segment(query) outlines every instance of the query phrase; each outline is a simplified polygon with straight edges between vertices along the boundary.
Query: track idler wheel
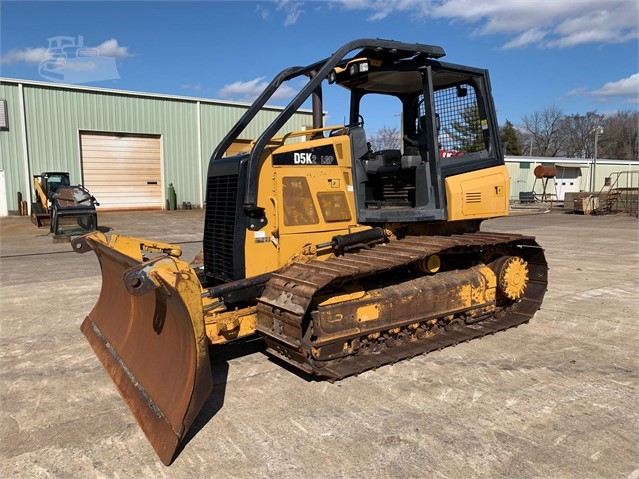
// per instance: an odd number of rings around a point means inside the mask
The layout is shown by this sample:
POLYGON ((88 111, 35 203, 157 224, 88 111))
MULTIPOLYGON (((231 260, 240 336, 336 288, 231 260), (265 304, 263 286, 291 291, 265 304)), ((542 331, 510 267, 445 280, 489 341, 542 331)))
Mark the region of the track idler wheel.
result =
POLYGON ((491 264, 491 268, 495 273, 497 277, 497 285, 500 292, 507 298, 514 301, 521 299, 528 284, 529 278, 529 274, 528 263, 520 257, 514 256, 507 256, 498 259, 491 264))

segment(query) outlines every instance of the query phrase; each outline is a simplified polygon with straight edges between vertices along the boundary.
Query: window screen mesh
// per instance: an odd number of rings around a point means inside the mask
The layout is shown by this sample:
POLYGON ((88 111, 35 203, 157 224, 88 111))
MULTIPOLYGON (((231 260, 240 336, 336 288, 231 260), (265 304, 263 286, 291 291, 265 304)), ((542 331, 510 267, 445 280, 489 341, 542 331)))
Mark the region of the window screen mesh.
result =
MULTIPOLYGON (((435 111, 438 116, 439 121, 438 142, 440 150, 447 152, 472 153, 486 149, 477 99, 474 88, 470 85, 463 84, 438 90, 434 92, 435 106, 435 111)), ((425 114, 423 101, 419 103, 419 116, 425 114)))

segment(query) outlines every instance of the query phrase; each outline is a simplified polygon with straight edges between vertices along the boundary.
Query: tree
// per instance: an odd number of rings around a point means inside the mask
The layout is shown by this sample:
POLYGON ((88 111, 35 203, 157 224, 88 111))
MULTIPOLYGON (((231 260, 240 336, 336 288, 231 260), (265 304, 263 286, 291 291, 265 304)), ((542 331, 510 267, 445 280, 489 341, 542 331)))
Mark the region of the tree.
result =
POLYGON ((401 143, 400 133, 397 127, 384 126, 371 137, 369 139, 372 151, 378 151, 388 149, 401 149, 401 143))
POLYGON ((532 146, 529 150, 529 154, 540 156, 555 157, 561 150, 565 139, 562 130, 563 125, 562 120, 565 117, 560 109, 553 105, 545 107, 541 111, 536 111, 529 115, 525 115, 522 120, 522 129, 528 133, 532 142, 532 146))
MULTIPOLYGON (((521 126, 515 127, 508 119, 499 131, 502 145, 505 145, 505 154, 515 156, 522 155, 554 157, 561 156, 584 158, 594 158, 595 134, 596 128, 603 127, 604 133, 598 136, 597 158, 632 160, 639 160, 639 111, 624 110, 605 116, 592 111, 585 114, 564 115, 560 109, 553 105, 523 116, 521 126)), ((485 146, 479 113, 476 107, 468 107, 456 119, 443 126, 440 141, 446 137, 446 148, 467 152, 481 151, 485 146)), ((372 149, 376 151, 387 149, 401 149, 402 141, 397 127, 384 126, 369 139, 372 149)))
POLYGON ((511 156, 520 156, 522 153, 521 144, 519 139, 519 135, 513 124, 507 119, 505 123, 500 129, 500 138, 502 146, 505 150, 504 154, 511 156))
POLYGON ((602 125, 604 132, 599 138, 598 143, 598 157, 603 158, 633 160, 639 160, 639 111, 623 110, 612 115, 605 117, 602 125))
POLYGON ((592 158, 594 154, 595 131, 603 123, 604 115, 599 115, 595 111, 589 112, 584 115, 576 114, 565 116, 562 121, 562 132, 564 137, 563 146, 563 155, 570 157, 592 158))
POLYGON ((480 151, 485 149, 485 144, 479 111, 476 105, 471 105, 461 112, 459 119, 451 121, 450 126, 444 126, 444 133, 453 140, 452 142, 457 150, 468 153, 480 151))

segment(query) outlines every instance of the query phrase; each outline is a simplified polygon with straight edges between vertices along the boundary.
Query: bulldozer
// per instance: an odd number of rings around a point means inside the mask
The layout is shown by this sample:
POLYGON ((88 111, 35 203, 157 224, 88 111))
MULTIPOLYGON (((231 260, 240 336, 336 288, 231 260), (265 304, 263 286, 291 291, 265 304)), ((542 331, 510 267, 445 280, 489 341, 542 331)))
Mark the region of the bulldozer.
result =
POLYGON ((81 185, 71 185, 69 172, 43 172, 42 174, 33 176, 35 199, 32 203, 31 214, 31 221, 38 227, 49 226, 54 239, 67 238, 73 235, 82 235, 98 229, 96 208, 99 204, 94 196, 85 188, 81 185))
POLYGON ((222 139, 210 158, 207 175, 202 267, 181 260, 180 245, 96 232, 75 239, 71 245, 78 253, 95 252, 102 270, 102 287, 97 302, 80 327, 163 463, 168 465, 213 388, 209 353, 219 345, 258 335, 265 341, 267 353, 277 362, 294 366, 303 376, 337 380, 527 323, 540 307, 547 287, 547 264, 543 250, 533 237, 512 233, 483 232, 480 227, 483 220, 509 214, 509 184, 487 70, 444 62, 443 47, 381 39, 356 39, 344 45, 327 58, 302 67, 289 67, 277 75, 222 139), (283 83, 305 81, 295 96, 250 144, 250 151, 225 155, 283 83), (365 130, 365 115, 399 117, 401 122, 396 148, 374 149, 365 130), (343 124, 324 126, 323 91, 340 86, 350 98, 343 124), (287 121, 308 102, 312 105, 313 126, 299 131, 287 131, 287 121), (389 100, 393 102, 389 112, 378 108, 389 100))

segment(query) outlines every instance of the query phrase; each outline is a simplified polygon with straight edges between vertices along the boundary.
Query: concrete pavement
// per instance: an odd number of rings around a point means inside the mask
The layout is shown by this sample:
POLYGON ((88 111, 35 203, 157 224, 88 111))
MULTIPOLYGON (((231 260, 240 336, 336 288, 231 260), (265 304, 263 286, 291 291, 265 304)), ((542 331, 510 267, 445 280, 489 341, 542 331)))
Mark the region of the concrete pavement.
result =
MULTIPOLYGON (((215 389, 194 425, 187 443, 171 467, 162 465, 78 328, 94 304, 100 289, 100 270, 94 254, 75 255, 69 244, 57 243, 23 217, 0 218, 0 476, 6 478, 127 478, 131 477, 210 478, 626 478, 639 479, 639 256, 637 219, 629 216, 578 216, 554 209, 547 214, 518 215, 484 222, 484 230, 532 234, 545 249, 550 268, 549 290, 541 310, 528 325, 336 382, 308 381, 267 358, 259 341, 213 348, 215 389)), ((201 249, 203 211, 99 213, 100 224, 118 233, 182 244, 187 260, 201 249)))

